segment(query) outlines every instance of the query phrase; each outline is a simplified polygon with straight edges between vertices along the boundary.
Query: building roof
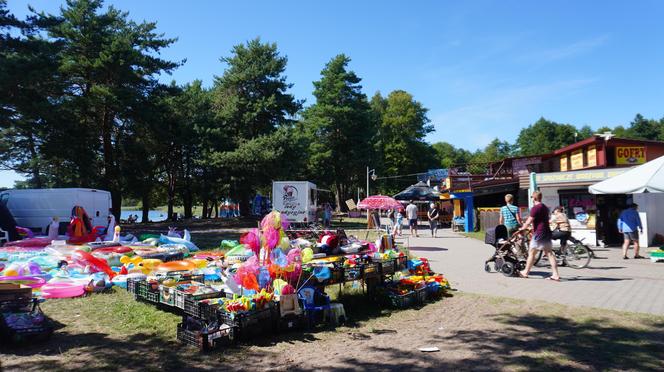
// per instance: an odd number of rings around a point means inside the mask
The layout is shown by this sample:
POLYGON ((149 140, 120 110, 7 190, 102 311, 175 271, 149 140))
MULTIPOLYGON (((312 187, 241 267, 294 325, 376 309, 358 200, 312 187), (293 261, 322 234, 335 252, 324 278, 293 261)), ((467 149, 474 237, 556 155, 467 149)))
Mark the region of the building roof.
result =
POLYGON ((605 140, 603 136, 598 135, 594 135, 581 141, 574 143, 560 149, 554 151, 553 154, 558 155, 595 143, 602 143, 613 144, 620 143, 624 144, 643 145, 656 145, 664 147, 664 142, 651 140, 633 139, 624 138, 616 137, 612 137, 608 140, 605 140))

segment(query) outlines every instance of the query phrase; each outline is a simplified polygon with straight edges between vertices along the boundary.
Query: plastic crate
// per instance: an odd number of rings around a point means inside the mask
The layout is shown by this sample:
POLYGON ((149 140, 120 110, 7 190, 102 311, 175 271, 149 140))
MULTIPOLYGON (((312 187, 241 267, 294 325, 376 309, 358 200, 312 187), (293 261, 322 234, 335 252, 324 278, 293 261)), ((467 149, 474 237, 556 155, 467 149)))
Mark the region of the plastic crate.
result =
POLYGON ((395 258, 395 271, 400 271, 404 270, 408 268, 408 257, 405 255, 395 258))
POLYGON ((195 347, 204 352, 219 348, 224 345, 227 345, 233 342, 235 330, 231 327, 227 326, 222 326, 219 330, 209 333, 205 333, 200 331, 186 329, 183 323, 177 324, 177 339, 184 344, 195 347))
POLYGON ((428 298, 428 293, 427 288, 425 285, 424 287, 415 289, 416 296, 416 300, 417 304, 422 304, 426 302, 428 298))
POLYGON ((236 313, 230 313, 223 311, 218 312, 220 320, 225 324, 237 329, 239 337, 246 338, 260 334, 272 332, 275 330, 278 315, 276 306, 270 305, 263 309, 248 312, 236 313))
POLYGON ((298 315, 292 314, 287 315, 279 318, 277 324, 277 328, 279 332, 287 332, 295 330, 300 330, 306 328, 306 320, 303 313, 298 315))
POLYGON ((151 303, 155 303, 155 304, 160 302, 160 290, 152 290, 152 286, 148 281, 142 280, 144 281, 135 281, 135 299, 151 303))
POLYGON ((404 294, 389 293, 388 297, 392 306, 399 309, 403 309, 408 308, 414 306, 418 303, 418 294, 414 291, 410 291, 404 294))
POLYGON ((362 278, 363 280, 380 277, 381 273, 380 264, 376 262, 367 262, 362 264, 362 278))
POLYGON ((379 265, 379 268, 380 276, 385 276, 392 275, 395 273, 396 269, 396 259, 386 259, 388 260, 377 261, 373 261, 379 265))
POLYGON ((224 296, 223 292, 219 293, 211 293, 212 297, 202 297, 186 296, 184 299, 184 313, 198 319, 206 320, 208 321, 217 318, 217 312, 219 308, 219 304, 210 304, 202 300, 206 299, 219 298, 224 296))
POLYGON ((344 281, 352 281, 361 280, 363 277, 363 266, 362 264, 358 264, 352 267, 344 267, 343 269, 344 281))
POLYGON ((15 310, 25 308, 29 308, 32 303, 32 288, 22 285, 10 283, 0 283, 0 309, 4 309, 15 310))
POLYGON ((130 293, 134 294, 134 297, 137 298, 136 294, 138 289, 137 288, 138 284, 137 283, 141 281, 147 281, 144 279, 139 279, 141 280, 131 278, 127 278, 127 283, 126 290, 130 293))
POLYGON ((17 344, 29 343, 43 341, 50 338, 54 330, 52 322, 46 318, 41 310, 37 299, 31 299, 32 306, 26 311, 9 311, 5 308, 0 314, 0 341, 17 344), (41 317, 42 321, 38 324, 32 323, 26 327, 19 327, 16 325, 11 325, 7 324, 6 316, 16 315, 23 314, 23 316, 36 317, 41 317))

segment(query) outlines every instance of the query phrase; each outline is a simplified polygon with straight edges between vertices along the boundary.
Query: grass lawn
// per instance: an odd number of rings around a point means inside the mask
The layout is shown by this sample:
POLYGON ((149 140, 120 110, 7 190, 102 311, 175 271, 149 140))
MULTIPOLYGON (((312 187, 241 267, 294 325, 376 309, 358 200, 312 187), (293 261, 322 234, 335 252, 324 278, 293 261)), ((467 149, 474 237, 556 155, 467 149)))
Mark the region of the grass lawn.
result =
POLYGON ((112 293, 71 300, 49 300, 41 306, 47 314, 59 324, 59 328, 49 342, 4 350, 0 356, 3 370, 11 371, 84 369, 89 370, 276 370, 309 371, 325 369, 434 370, 540 370, 563 369, 600 370, 662 370, 664 366, 661 356, 664 349, 664 317, 558 305, 536 301, 524 301, 480 295, 461 293, 421 308, 399 311, 385 310, 357 295, 357 291, 350 287, 344 290, 352 294, 342 298, 349 320, 348 325, 333 329, 262 336, 252 342, 205 354, 179 344, 175 338, 175 328, 181 317, 136 301, 123 290, 117 289, 112 293), (423 353, 417 350, 423 346, 436 346, 443 352, 423 353))
POLYGON ((485 233, 485 231, 476 231, 478 232, 474 232, 462 233, 462 234, 468 237, 484 241, 485 233))

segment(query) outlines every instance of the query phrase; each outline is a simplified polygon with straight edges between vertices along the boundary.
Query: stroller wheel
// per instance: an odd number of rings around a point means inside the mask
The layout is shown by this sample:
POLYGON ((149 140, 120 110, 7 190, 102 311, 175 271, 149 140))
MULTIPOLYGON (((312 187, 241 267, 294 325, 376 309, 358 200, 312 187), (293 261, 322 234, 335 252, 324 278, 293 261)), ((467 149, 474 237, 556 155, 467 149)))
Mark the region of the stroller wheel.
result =
POLYGON ((500 272, 503 265, 505 261, 501 258, 496 258, 496 260, 494 262, 494 268, 496 272, 500 272))
POLYGON ((503 275, 510 277, 514 275, 515 269, 514 264, 511 262, 507 261, 503 263, 503 264, 500 271, 504 274, 503 275))
POLYGON ((486 262, 484 268, 485 272, 490 273, 492 272, 490 271, 492 271, 490 266, 488 262, 486 262))

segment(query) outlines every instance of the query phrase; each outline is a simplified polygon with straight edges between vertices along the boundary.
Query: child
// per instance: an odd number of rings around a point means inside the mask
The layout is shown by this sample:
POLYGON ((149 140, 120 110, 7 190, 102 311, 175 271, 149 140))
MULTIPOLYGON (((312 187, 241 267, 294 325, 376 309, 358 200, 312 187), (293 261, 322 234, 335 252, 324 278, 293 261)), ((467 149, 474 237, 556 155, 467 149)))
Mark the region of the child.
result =
POLYGON ((401 211, 401 209, 396 209, 394 213, 395 213, 395 223, 394 225, 392 234, 395 235, 401 236, 402 234, 402 229, 403 215, 401 211))

